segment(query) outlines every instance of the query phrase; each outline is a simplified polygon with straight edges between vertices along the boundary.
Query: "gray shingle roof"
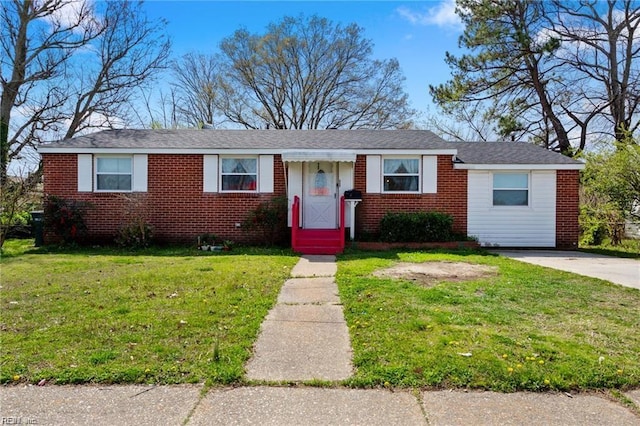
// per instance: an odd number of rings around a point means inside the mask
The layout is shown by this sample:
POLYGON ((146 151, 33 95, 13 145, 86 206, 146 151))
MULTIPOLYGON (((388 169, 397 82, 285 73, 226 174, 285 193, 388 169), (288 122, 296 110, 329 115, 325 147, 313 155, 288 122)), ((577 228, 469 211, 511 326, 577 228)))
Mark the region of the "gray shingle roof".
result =
POLYGON ((581 164, 576 161, 562 155, 528 143, 516 142, 448 142, 428 130, 191 130, 184 129, 172 130, 145 130, 124 129, 120 130, 107 130, 40 146, 40 151, 46 152, 50 149, 78 150, 105 149, 134 149, 167 150, 207 149, 230 150, 234 149, 285 150, 297 149, 336 150, 342 149, 349 150, 458 150, 458 160, 466 164, 581 164))
POLYGON ((117 130, 103 131, 46 145, 51 148, 138 148, 161 149, 337 149, 449 149, 451 145, 430 131, 412 130, 207 130, 140 130, 125 129, 117 130))
POLYGON ((466 164, 579 164, 579 162, 568 157, 533 144, 522 142, 451 142, 458 150, 457 158, 466 164))

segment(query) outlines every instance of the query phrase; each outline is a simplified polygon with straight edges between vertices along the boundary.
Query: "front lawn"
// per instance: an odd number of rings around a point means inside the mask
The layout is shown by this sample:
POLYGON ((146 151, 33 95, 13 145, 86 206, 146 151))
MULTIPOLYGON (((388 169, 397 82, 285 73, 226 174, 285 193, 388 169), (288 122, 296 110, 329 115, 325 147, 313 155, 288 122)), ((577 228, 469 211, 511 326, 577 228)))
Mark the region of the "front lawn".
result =
MULTIPOLYGON (((402 251, 381 253, 350 252, 339 257, 337 279, 354 350, 355 375, 345 384, 360 387, 467 387, 509 391, 520 390, 626 388, 640 386, 640 291, 482 253, 427 253, 402 251), (493 275, 470 280, 421 282, 417 280, 373 276, 373 272, 401 262, 417 263, 442 261, 489 265, 498 269, 493 275)), ((43 379, 56 383, 172 383, 205 382, 212 384, 242 383, 242 376, 261 323, 298 258, 287 252, 256 250, 209 253, 180 248, 154 249, 131 253, 110 249, 84 249, 61 251, 28 248, 31 242, 8 241, 0 261, 0 379, 1 383, 38 382, 43 379)))
POLYGON ((85 249, 52 252, 27 248, 34 242, 14 240, 6 242, 0 265, 2 272, 0 295, 0 382, 36 382, 44 379, 58 383, 182 383, 189 382, 230 383, 240 381, 261 323, 298 258, 289 253, 261 250, 215 254, 186 249, 152 249, 131 253, 110 249, 85 249))
POLYGON ((484 388, 503 391, 556 389, 560 390, 639 387, 640 380, 640 291, 491 255, 472 253, 450 254, 400 252, 372 253, 346 253, 340 257, 337 279, 354 350, 354 362, 357 372, 349 382, 351 386, 452 387, 484 388), (463 262, 497 266, 498 275, 466 281, 441 281, 423 284, 415 280, 378 277, 371 274, 375 271, 400 262, 463 262))

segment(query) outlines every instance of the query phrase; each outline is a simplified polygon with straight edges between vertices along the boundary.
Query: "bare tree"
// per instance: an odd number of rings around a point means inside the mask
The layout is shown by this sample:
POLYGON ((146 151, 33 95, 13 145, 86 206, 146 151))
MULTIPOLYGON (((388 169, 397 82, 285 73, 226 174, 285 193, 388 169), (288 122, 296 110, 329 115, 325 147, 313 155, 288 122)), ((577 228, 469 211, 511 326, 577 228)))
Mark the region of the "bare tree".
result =
POLYGON ((114 121, 122 123, 133 92, 132 88, 143 85, 159 70, 164 68, 169 54, 170 43, 163 33, 160 23, 148 22, 141 8, 141 3, 126 1, 100 3, 104 9, 96 11, 88 3, 69 0, 29 1, 0 2, 3 25, 1 44, 2 50, 2 91, 0 112, 2 145, 0 163, 3 181, 10 161, 18 157, 25 147, 34 147, 41 141, 60 136, 67 138, 90 128, 114 126, 114 121), (11 121, 17 112, 20 116, 11 121))
POLYGON ((102 33, 103 29, 94 18, 94 11, 88 4, 60 0, 38 1, 13 1, 0 2, 1 39, 0 44, 2 49, 0 81, 2 85, 2 93, 0 97, 0 183, 4 186, 7 179, 7 168, 10 161, 17 157, 25 147, 35 146, 43 132, 57 129, 62 119, 58 109, 66 102, 69 93, 66 87, 49 83, 62 80, 66 75, 68 61, 78 49, 87 45, 102 33), (16 113, 20 108, 21 118, 16 126, 11 127, 12 113, 16 113), (69 13, 62 13, 66 7, 69 13))
POLYGON ((126 120, 136 88, 147 84, 157 72, 166 68, 170 50, 170 41, 164 34, 163 22, 149 22, 142 10, 142 2, 119 1, 106 3, 102 20, 103 32, 96 40, 95 59, 75 70, 77 95, 72 97, 72 106, 69 123, 64 137, 69 138, 79 132, 89 129, 111 127, 126 120))
POLYGON ((583 1, 565 1, 553 0, 553 7, 548 14, 549 26, 562 42, 564 46, 561 56, 563 63, 576 72, 577 86, 575 79, 573 85, 587 90, 579 98, 582 103, 588 103, 586 111, 576 114, 574 109, 567 109, 577 123, 586 123, 595 116, 608 112, 605 116, 609 122, 609 134, 613 134, 620 143, 627 140, 628 134, 637 131, 640 121, 640 3, 631 0, 583 1))
POLYGON ((621 142, 639 127, 640 79, 639 57, 640 53, 638 27, 640 23, 640 8, 637 0, 577 1, 562 1, 542 2, 531 0, 457 0, 457 11, 466 26, 459 41, 469 52, 458 57, 448 54, 446 59, 453 71, 453 78, 445 84, 429 88, 436 103, 448 112, 463 108, 465 104, 488 103, 486 112, 497 124, 498 132, 504 136, 518 134, 544 146, 571 155, 586 148, 588 141, 612 135, 621 142))
POLYGON ((403 90, 404 79, 397 60, 372 60, 372 42, 363 37, 363 29, 352 23, 344 27, 314 15, 311 19, 286 17, 281 22, 269 25, 263 35, 250 34, 247 30, 239 30, 221 42, 222 74, 220 84, 220 93, 215 103, 228 120, 248 128, 272 127, 289 129, 320 128, 396 128, 408 126, 414 113, 408 105, 408 96, 403 90))
POLYGON ((526 119, 533 123, 546 119, 553 131, 558 150, 568 154, 571 150, 569 134, 554 102, 556 93, 553 78, 554 68, 549 59, 558 48, 557 38, 539 38, 543 26, 544 4, 531 1, 508 0, 499 2, 488 0, 458 0, 457 11, 465 25, 465 30, 459 42, 472 52, 456 57, 448 53, 446 59, 453 71, 453 80, 439 86, 430 86, 430 91, 436 103, 442 107, 451 109, 466 103, 491 102, 493 111, 509 111, 506 115, 494 116, 501 126, 503 134, 511 131, 510 126, 526 119))
MULTIPOLYGON (((69 0, 13 0, 0 3, 1 34, 0 47, 2 92, 0 102, 0 183, 4 194, 8 184, 7 173, 9 164, 43 141, 61 137, 69 138, 79 132, 95 128, 105 128, 124 124, 135 88, 149 82, 156 72, 164 68, 169 54, 170 44, 161 25, 147 20, 139 2, 123 1, 98 3, 97 11, 92 2, 69 0)), ((40 173, 39 169, 30 175, 29 182, 37 183, 40 173)))
POLYGON ((188 126, 199 127, 206 123, 213 125, 215 117, 219 115, 215 105, 220 88, 219 73, 220 73, 219 58, 215 55, 209 55, 194 53, 188 53, 179 60, 173 62, 171 66, 175 81, 172 85, 172 92, 177 95, 177 112, 181 118, 188 126))
POLYGON ((447 114, 440 112, 428 115, 426 125, 428 128, 445 139, 457 141, 488 141, 497 139, 497 135, 494 128, 491 120, 487 118, 481 103, 468 103, 454 110, 447 114))
POLYGON ((176 89, 172 87, 167 91, 161 88, 156 91, 141 90, 140 93, 142 103, 146 109, 143 111, 137 109, 133 111, 137 120, 136 125, 143 128, 162 129, 175 129, 183 127, 178 117, 178 110, 176 89))

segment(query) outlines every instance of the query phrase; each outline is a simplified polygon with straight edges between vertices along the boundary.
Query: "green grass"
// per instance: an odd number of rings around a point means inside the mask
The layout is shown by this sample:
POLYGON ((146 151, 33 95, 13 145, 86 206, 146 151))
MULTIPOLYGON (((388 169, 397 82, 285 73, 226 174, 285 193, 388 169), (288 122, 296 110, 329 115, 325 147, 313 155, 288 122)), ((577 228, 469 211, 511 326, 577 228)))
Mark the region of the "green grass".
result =
POLYGON ((610 244, 609 240, 605 240, 603 244, 596 246, 580 246, 580 251, 591 253, 608 255, 613 256, 627 258, 640 258, 640 240, 636 239, 625 239, 618 245, 614 246, 610 244))
MULTIPOLYGON (((478 252, 399 252, 378 253, 350 252, 340 257, 337 279, 354 349, 355 376, 345 384, 356 387, 470 387, 505 391, 528 390, 623 389, 640 386, 640 291, 478 252), (499 275, 466 282, 440 282, 427 287, 412 282, 371 276, 373 271, 399 262, 458 261, 498 266, 499 275)), ((0 262, 2 276, 0 292, 0 379, 1 383, 50 381, 56 383, 182 383, 205 382, 209 385, 243 383, 243 373, 260 325, 298 258, 287 252, 250 249, 221 253, 205 253, 183 248, 150 249, 134 252, 110 249, 32 249, 32 240, 6 242, 0 262)))
POLYGON ((223 384, 241 381, 245 363, 249 358, 259 327, 298 258, 287 252, 260 250, 233 251, 228 254, 205 253, 183 248, 151 249, 132 253, 111 249, 79 249, 71 250, 31 249, 32 240, 14 240, 6 242, 1 261, 2 282, 0 292, 0 382, 36 382, 45 379, 58 383, 179 383, 206 382, 210 384, 223 384))
POLYGON ((355 375, 347 384, 359 387, 391 386, 404 387, 456 387, 489 389, 501 391, 530 390, 622 389, 640 386, 640 291, 508 259, 480 253, 435 253, 401 252, 375 253, 351 252, 340 257, 337 279, 354 350, 355 375), (441 282, 429 287, 410 281, 373 277, 372 272, 392 265, 398 261, 411 262, 442 261, 458 261, 498 266, 499 276, 464 282, 441 282))

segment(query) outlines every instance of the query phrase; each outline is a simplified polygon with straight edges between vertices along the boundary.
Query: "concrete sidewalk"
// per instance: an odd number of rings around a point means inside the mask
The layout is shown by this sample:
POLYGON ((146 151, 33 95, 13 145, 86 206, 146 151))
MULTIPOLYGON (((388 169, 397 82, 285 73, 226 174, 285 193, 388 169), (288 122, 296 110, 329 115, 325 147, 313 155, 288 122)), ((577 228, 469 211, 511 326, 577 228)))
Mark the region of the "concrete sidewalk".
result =
MULTIPOLYGON (((526 425, 627 426, 640 425, 640 417, 622 405, 600 394, 526 393, 505 394, 490 392, 436 391, 421 392, 382 390, 359 390, 339 388, 285 387, 262 387, 214 388, 201 397, 202 386, 198 385, 181 386, 0 386, 0 414, 3 424, 72 425, 256 425, 431 425, 526 425)), ((640 390, 625 393, 640 406, 640 390)))
MULTIPOLYGON (((604 394, 524 393, 505 394, 490 392, 386 390, 378 389, 362 390, 337 387, 273 386, 253 386, 234 388, 213 388, 203 395, 203 385, 159 386, 20 386, 0 386, 0 416, 3 424, 72 425, 401 425, 519 425, 527 424, 563 425, 640 425, 640 415, 604 394)), ((352 371, 349 339, 334 279, 336 264, 333 257, 302 257, 292 272, 292 278, 283 286, 276 305, 264 321, 253 359, 247 364, 247 377, 255 380, 292 382, 316 379, 338 381, 348 377, 352 371)), ((624 394, 640 408, 640 389, 624 394)))

